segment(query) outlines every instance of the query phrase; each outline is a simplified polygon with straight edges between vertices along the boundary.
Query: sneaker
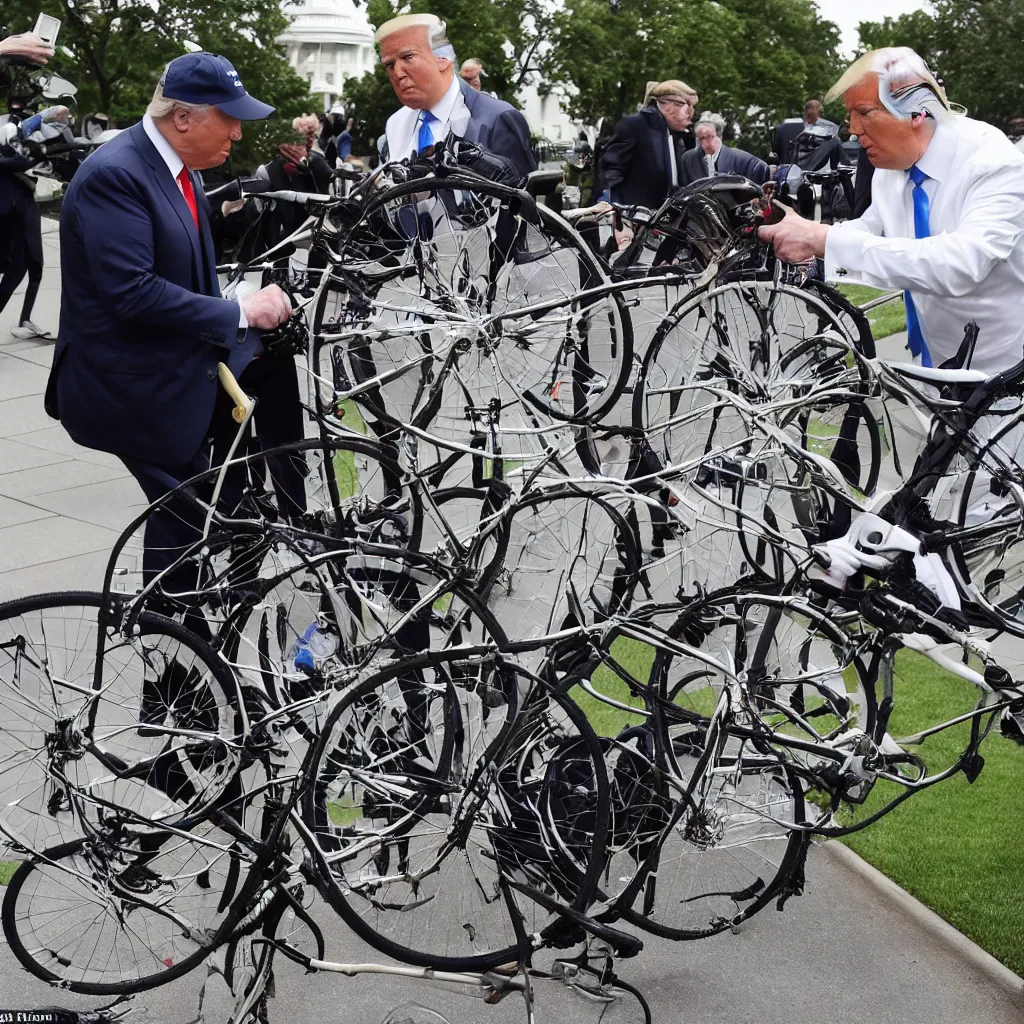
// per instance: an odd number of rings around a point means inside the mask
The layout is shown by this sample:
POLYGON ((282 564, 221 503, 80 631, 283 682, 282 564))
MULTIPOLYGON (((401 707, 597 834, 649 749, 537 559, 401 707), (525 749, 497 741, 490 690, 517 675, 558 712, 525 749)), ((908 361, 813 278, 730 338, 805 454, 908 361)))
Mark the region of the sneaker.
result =
POLYGON ((55 340, 53 335, 38 326, 29 320, 24 320, 16 327, 12 327, 10 333, 16 338, 23 340, 40 340, 51 341, 55 340))

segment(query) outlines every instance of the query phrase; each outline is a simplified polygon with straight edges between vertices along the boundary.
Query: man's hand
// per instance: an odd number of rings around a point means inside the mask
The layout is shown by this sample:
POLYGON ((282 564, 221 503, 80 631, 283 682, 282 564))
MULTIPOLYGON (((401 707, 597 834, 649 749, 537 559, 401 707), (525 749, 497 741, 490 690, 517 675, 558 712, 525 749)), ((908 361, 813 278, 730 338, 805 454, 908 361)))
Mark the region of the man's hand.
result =
POLYGON ((801 217, 785 207, 781 207, 785 212, 784 218, 776 224, 762 227, 757 231, 760 239, 773 245, 776 256, 785 262, 796 263, 804 262, 814 257, 824 257, 826 241, 829 226, 813 222, 801 217))
POLYGON ((38 36, 31 33, 25 33, 0 40, 0 57, 11 57, 20 58, 41 65, 46 63, 54 54, 54 50, 38 36))
POLYGON ((263 330, 272 330, 290 318, 295 312, 287 296, 278 285, 272 284, 264 288, 243 296, 239 301, 249 326, 263 330))

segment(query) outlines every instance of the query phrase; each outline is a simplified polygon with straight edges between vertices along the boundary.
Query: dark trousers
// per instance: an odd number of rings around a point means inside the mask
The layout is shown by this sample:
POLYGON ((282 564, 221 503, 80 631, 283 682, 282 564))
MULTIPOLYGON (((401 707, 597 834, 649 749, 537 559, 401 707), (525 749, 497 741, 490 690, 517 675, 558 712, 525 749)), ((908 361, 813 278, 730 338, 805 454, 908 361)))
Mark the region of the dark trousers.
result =
POLYGON ((30 319, 42 277, 43 267, 43 255, 40 212, 34 197, 26 191, 24 196, 19 196, 4 212, 0 211, 0 293, 0 312, 4 309, 22 280, 28 275, 28 287, 23 302, 19 323, 30 319))
MULTIPOLYGON (((268 354, 251 362, 238 379, 244 391, 257 400, 256 412, 235 456, 258 452, 303 439, 303 412, 300 404, 296 369, 293 357, 268 354)), ((177 465, 163 465, 122 457, 122 461, 139 483, 149 502, 155 502, 185 481, 223 463, 239 428, 231 417, 232 403, 225 392, 220 390, 212 417, 207 441, 189 462, 177 465)), ((206 516, 202 508, 183 494, 162 504, 146 521, 142 578, 146 584, 181 558, 201 538, 206 516)), ((265 462, 266 477, 262 482, 273 489, 280 514, 288 519, 306 512, 304 479, 309 471, 303 455, 270 457, 265 462)), ((227 516, 235 512, 248 494, 252 481, 244 469, 236 468, 226 475, 217 508, 227 516)), ((167 593, 188 593, 197 589, 196 565, 188 560, 165 576, 161 589, 167 593)), ((215 481, 211 473, 190 492, 203 504, 211 502, 215 481)))

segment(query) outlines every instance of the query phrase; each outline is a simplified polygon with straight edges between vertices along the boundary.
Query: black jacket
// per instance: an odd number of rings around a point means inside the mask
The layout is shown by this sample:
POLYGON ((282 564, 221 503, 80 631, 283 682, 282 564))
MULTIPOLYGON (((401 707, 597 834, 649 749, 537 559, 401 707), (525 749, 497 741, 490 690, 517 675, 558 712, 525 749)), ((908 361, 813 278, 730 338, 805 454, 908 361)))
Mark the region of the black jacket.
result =
MULTIPOLYGON (((600 170, 613 202, 657 209, 662 204, 672 186, 680 181, 679 176, 673 183, 670 150, 670 134, 666 122, 655 106, 649 106, 637 114, 628 116, 617 124, 613 137, 600 157, 600 170)), ((692 149, 694 144, 691 131, 684 134, 686 149, 692 149)))

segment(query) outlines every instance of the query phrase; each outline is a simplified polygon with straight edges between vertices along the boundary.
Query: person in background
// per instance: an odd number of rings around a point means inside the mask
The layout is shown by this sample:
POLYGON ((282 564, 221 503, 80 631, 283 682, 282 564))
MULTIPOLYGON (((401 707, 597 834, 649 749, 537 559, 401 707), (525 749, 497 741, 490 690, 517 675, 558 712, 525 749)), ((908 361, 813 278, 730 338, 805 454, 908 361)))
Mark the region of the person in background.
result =
POLYGON ((338 159, 342 162, 348 162, 352 154, 353 142, 352 131, 354 127, 354 119, 351 118, 347 121, 345 129, 338 138, 338 159))
POLYGON ((848 68, 826 98, 841 97, 850 117, 850 126, 875 169, 870 205, 861 218, 831 225, 816 223, 788 212, 780 223, 759 229, 761 238, 772 243, 779 258, 793 263, 823 257, 826 278, 906 291, 909 349, 922 366, 937 366, 958 356, 967 322, 975 321, 981 329, 971 367, 992 375, 1019 363, 1024 345, 1024 323, 1017 308, 1024 289, 1024 156, 996 127, 952 113, 944 92, 919 55, 907 47, 892 47, 866 53, 848 68))
MULTIPOLYGON (((570 209, 593 206, 599 201, 601 192, 598 183, 592 148, 582 132, 574 144, 572 155, 563 165, 563 180, 557 187, 563 209, 570 209)), ((579 228, 579 233, 595 252, 600 247, 600 231, 598 225, 585 225, 579 228)))
POLYGON ((823 109, 821 101, 813 98, 805 102, 802 117, 788 118, 774 129, 772 144, 775 162, 780 166, 793 163, 795 155, 794 149, 797 138, 810 127, 820 124, 823 129, 828 128, 833 129, 837 128, 836 124, 821 117, 823 109))
POLYGON ((761 185, 768 177, 768 167, 764 161, 742 150, 724 145, 722 139, 726 123, 719 114, 706 113, 693 125, 698 147, 687 152, 683 159, 682 184, 689 184, 703 178, 724 174, 740 174, 761 185))
POLYGON ((486 77, 483 68, 482 62, 477 58, 469 58, 462 63, 459 74, 462 80, 473 89, 477 91, 482 91, 482 78, 486 77))
MULTIPOLYGON (((17 288, 27 276, 28 282, 17 325, 11 328, 11 335, 22 340, 54 341, 52 335, 34 323, 31 319, 42 278, 44 262, 40 210, 35 198, 35 179, 27 172, 46 159, 42 149, 29 139, 44 123, 67 124, 69 119, 68 107, 55 105, 20 121, 14 121, 0 128, 0 276, 0 311, 4 310, 17 288)), ((9 109, 17 108, 17 104, 9 104, 9 109)))
POLYGON ((402 107, 387 120, 382 158, 393 160, 405 159, 424 152, 451 135, 479 144, 483 148, 506 158, 524 175, 536 170, 536 160, 531 148, 529 127, 522 113, 511 105, 472 88, 454 73, 455 51, 447 37, 445 24, 434 14, 413 14, 394 18, 378 27, 374 38, 380 49, 380 58, 402 107))
POLYGON ((319 142, 321 150, 328 165, 332 170, 337 166, 338 158, 338 141, 344 130, 344 108, 339 104, 335 104, 323 120, 319 142))
POLYGON ((685 153, 696 144, 690 128, 698 94, 690 87, 677 79, 659 83, 650 90, 650 103, 637 114, 628 116, 616 125, 613 136, 601 156, 600 170, 613 202, 656 209, 661 205, 672 187, 680 184, 681 163, 685 153))
POLYGON ((23 33, 18 35, 13 35, 0 40, 0 93, 4 93, 9 89, 13 80, 12 65, 38 67, 46 64, 54 55, 53 48, 38 36, 31 33, 23 33))
POLYGON ((805 104, 804 108, 803 119, 805 126, 811 126, 818 125, 833 129, 839 128, 836 122, 831 121, 823 117, 823 106, 820 100, 814 99, 809 99, 805 104))

